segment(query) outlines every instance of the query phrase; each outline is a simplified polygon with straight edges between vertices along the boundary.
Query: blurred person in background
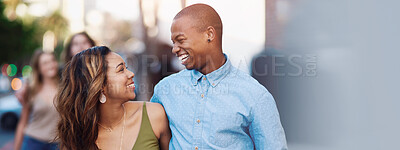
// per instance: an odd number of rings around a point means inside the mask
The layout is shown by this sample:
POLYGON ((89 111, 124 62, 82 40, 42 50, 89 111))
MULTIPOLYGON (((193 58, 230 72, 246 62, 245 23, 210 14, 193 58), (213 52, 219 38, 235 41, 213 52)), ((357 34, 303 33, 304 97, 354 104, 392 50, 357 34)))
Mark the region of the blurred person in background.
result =
POLYGON ((98 47, 93 47, 77 54, 66 65, 62 75, 61 84, 56 99, 57 109, 61 117, 58 127, 58 139, 60 143, 60 149, 65 150, 75 150, 79 149, 90 150, 104 149, 143 150, 150 150, 167 149, 171 136, 167 118, 163 108, 160 104, 134 101, 128 101, 135 98, 135 86, 133 81, 134 73, 128 70, 124 61, 121 56, 111 51, 108 47, 102 46, 98 47))
POLYGON ((51 150, 57 148, 57 143, 53 143, 56 136, 56 127, 59 117, 53 102, 54 97, 56 93, 59 80, 58 71, 58 64, 56 58, 53 53, 49 53, 39 50, 34 53, 31 63, 32 68, 32 76, 28 80, 28 84, 26 84, 25 91, 23 97, 18 97, 23 107, 21 114, 21 117, 18 124, 15 137, 15 149, 17 150, 21 149, 26 150, 40 150, 47 149, 51 150))
POLYGON ((223 53, 222 46, 222 22, 220 16, 211 6, 203 4, 194 4, 183 9, 174 17, 171 29, 171 39, 174 45, 172 51, 186 68, 178 73, 169 76, 160 81, 156 86, 151 101, 163 104, 169 120, 172 133, 172 138, 169 145, 171 149, 235 149, 280 150, 287 150, 285 134, 281 124, 279 114, 273 96, 260 84, 256 80, 246 73, 242 72, 232 65, 227 56, 223 53))
MULTIPOLYGON (((85 32, 81 32, 72 35, 65 46, 65 48, 61 55, 62 62, 60 68, 59 66, 59 70, 60 74, 61 74, 63 67, 64 69, 64 64, 71 60, 72 56, 84 50, 94 46, 96 45, 94 40, 85 32)), ((21 89, 16 92, 15 94, 18 99, 21 103, 24 103, 24 96, 26 92, 26 88, 27 86, 28 85, 24 84, 21 89)))
POLYGON ((72 35, 66 44, 64 51, 62 53, 62 60, 65 64, 66 63, 71 60, 72 57, 76 54, 80 52, 96 45, 95 41, 85 32, 81 32, 72 35))

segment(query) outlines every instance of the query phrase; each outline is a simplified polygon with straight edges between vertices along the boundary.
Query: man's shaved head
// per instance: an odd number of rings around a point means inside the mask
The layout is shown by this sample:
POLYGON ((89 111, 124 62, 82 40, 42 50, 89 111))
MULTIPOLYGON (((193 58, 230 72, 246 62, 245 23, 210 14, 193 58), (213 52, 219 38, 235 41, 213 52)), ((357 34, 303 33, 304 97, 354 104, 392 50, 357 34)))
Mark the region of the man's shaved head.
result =
POLYGON ((185 17, 189 17, 192 22, 191 26, 198 28, 200 32, 204 31, 210 26, 214 27, 217 32, 217 36, 216 34, 218 40, 222 41, 222 23, 221 19, 219 15, 211 6, 204 4, 193 4, 181 10, 174 18, 174 20, 185 17))
POLYGON ((222 51, 222 24, 221 19, 217 12, 213 8, 208 5, 204 4, 194 4, 183 9, 175 16, 171 26, 171 39, 173 43, 172 53, 176 54, 182 65, 184 65, 188 70, 194 69, 204 74, 210 73, 211 71, 215 70, 221 66, 225 63, 225 57, 222 51))

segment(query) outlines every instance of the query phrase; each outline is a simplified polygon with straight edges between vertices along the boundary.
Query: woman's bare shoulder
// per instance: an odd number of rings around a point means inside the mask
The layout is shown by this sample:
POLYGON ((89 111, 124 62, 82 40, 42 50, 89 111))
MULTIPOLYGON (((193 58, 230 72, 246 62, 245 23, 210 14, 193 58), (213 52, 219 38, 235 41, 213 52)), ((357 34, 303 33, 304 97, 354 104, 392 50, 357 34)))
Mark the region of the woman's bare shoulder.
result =
MULTIPOLYGON (((147 114, 148 112, 149 117, 153 118, 166 117, 164 109, 162 105, 158 103, 148 102, 146 102, 147 114)), ((144 103, 144 101, 131 101, 124 103, 125 108, 129 110, 142 110, 142 107, 144 103)))
POLYGON ((163 106, 161 104, 157 103, 150 102, 146 102, 146 106, 149 110, 153 111, 157 111, 159 113, 165 113, 164 110, 163 106))
POLYGON ((158 103, 146 102, 146 105, 148 116, 154 132, 158 139, 159 137, 160 139, 161 134, 167 130, 168 130, 168 121, 167 116, 162 105, 158 103))

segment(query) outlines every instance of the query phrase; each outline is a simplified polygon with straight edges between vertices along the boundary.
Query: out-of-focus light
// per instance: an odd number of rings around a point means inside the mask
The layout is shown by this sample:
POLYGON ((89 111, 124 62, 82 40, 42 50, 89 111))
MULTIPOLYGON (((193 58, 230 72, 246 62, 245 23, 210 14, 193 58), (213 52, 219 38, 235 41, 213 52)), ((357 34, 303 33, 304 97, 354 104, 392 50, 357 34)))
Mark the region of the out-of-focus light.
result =
POLYGON ((17 17, 17 16, 14 10, 10 7, 6 7, 4 10, 4 13, 7 18, 11 21, 14 21, 17 17))
POLYGON ((277 18, 279 22, 284 23, 288 20, 289 15, 290 11, 290 3, 286 0, 278 0, 276 3, 277 18))
POLYGON ((28 9, 27 5, 23 4, 25 3, 20 3, 16 8, 16 14, 21 17, 25 16, 25 14, 26 14, 28 9))
POLYGON ((158 27, 154 26, 154 27, 149 28, 148 32, 148 36, 151 37, 156 37, 157 36, 159 32, 158 27))
POLYGON ((155 26, 156 24, 156 15, 154 10, 156 9, 156 4, 157 2, 153 0, 145 0, 147 1, 142 1, 142 5, 144 18, 144 23, 147 27, 151 27, 150 28, 155 26))
POLYGON ((3 64, 1 70, 3 76, 8 76, 7 71, 7 67, 8 69, 9 64, 3 64))
POLYGON ((86 16, 86 20, 89 25, 93 25, 98 26, 102 25, 104 20, 102 13, 96 10, 91 10, 86 16))
POLYGON ((18 78, 14 78, 11 82, 11 86, 13 90, 19 90, 22 86, 22 81, 18 78))
POLYGON ((157 24, 159 31, 158 35, 158 39, 165 43, 171 44, 172 46, 172 43, 170 39, 170 27, 172 23, 174 17, 182 8, 182 1, 175 0, 174 2, 171 2, 171 0, 159 0, 159 3, 157 13, 157 17, 158 21, 157 24))
POLYGON ((50 31, 46 31, 44 35, 43 36, 43 51, 48 52, 52 52, 54 51, 55 43, 55 37, 56 39, 54 32, 50 31))
POLYGON ((63 0, 62 8, 64 16, 68 19, 69 22, 70 32, 74 33, 83 31, 85 29, 84 16, 84 1, 82 0, 63 0))
POLYGON ((126 48, 131 51, 135 53, 135 54, 139 54, 144 52, 145 50, 145 44, 141 41, 137 39, 133 38, 131 38, 127 40, 124 45, 125 45, 126 48))
POLYGON ((22 71, 22 75, 23 77, 27 77, 31 74, 32 70, 32 67, 28 65, 27 65, 23 67, 22 71))
POLYGON ((8 76, 12 77, 12 76, 16 75, 17 72, 17 68, 14 64, 10 64, 7 68, 7 72, 8 76))
MULTIPOLYGON (((139 19, 140 13, 140 9, 138 0, 96 0, 96 6, 97 10, 111 14, 114 18, 130 21, 134 21, 139 19)), ((142 0, 143 2, 147 1, 151 1, 149 0, 142 0)))
POLYGON ((47 8, 51 10, 52 11, 53 11, 57 10, 60 6, 60 0, 48 0, 47 3, 48 8, 47 6, 47 8))
POLYGON ((42 3, 35 3, 33 4, 32 4, 29 6, 28 13, 33 16, 37 17, 41 17, 45 15, 46 15, 47 11, 47 7, 45 6, 48 6, 42 3))

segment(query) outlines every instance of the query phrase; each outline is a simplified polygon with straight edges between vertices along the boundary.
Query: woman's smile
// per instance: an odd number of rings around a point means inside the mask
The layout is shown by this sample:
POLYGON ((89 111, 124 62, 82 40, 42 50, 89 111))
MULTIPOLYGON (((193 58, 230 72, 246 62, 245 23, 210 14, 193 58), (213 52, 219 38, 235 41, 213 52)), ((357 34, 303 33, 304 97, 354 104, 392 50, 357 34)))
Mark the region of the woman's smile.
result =
POLYGON ((128 90, 134 92, 135 88, 134 82, 132 82, 126 86, 128 89, 132 89, 130 90, 128 90))

